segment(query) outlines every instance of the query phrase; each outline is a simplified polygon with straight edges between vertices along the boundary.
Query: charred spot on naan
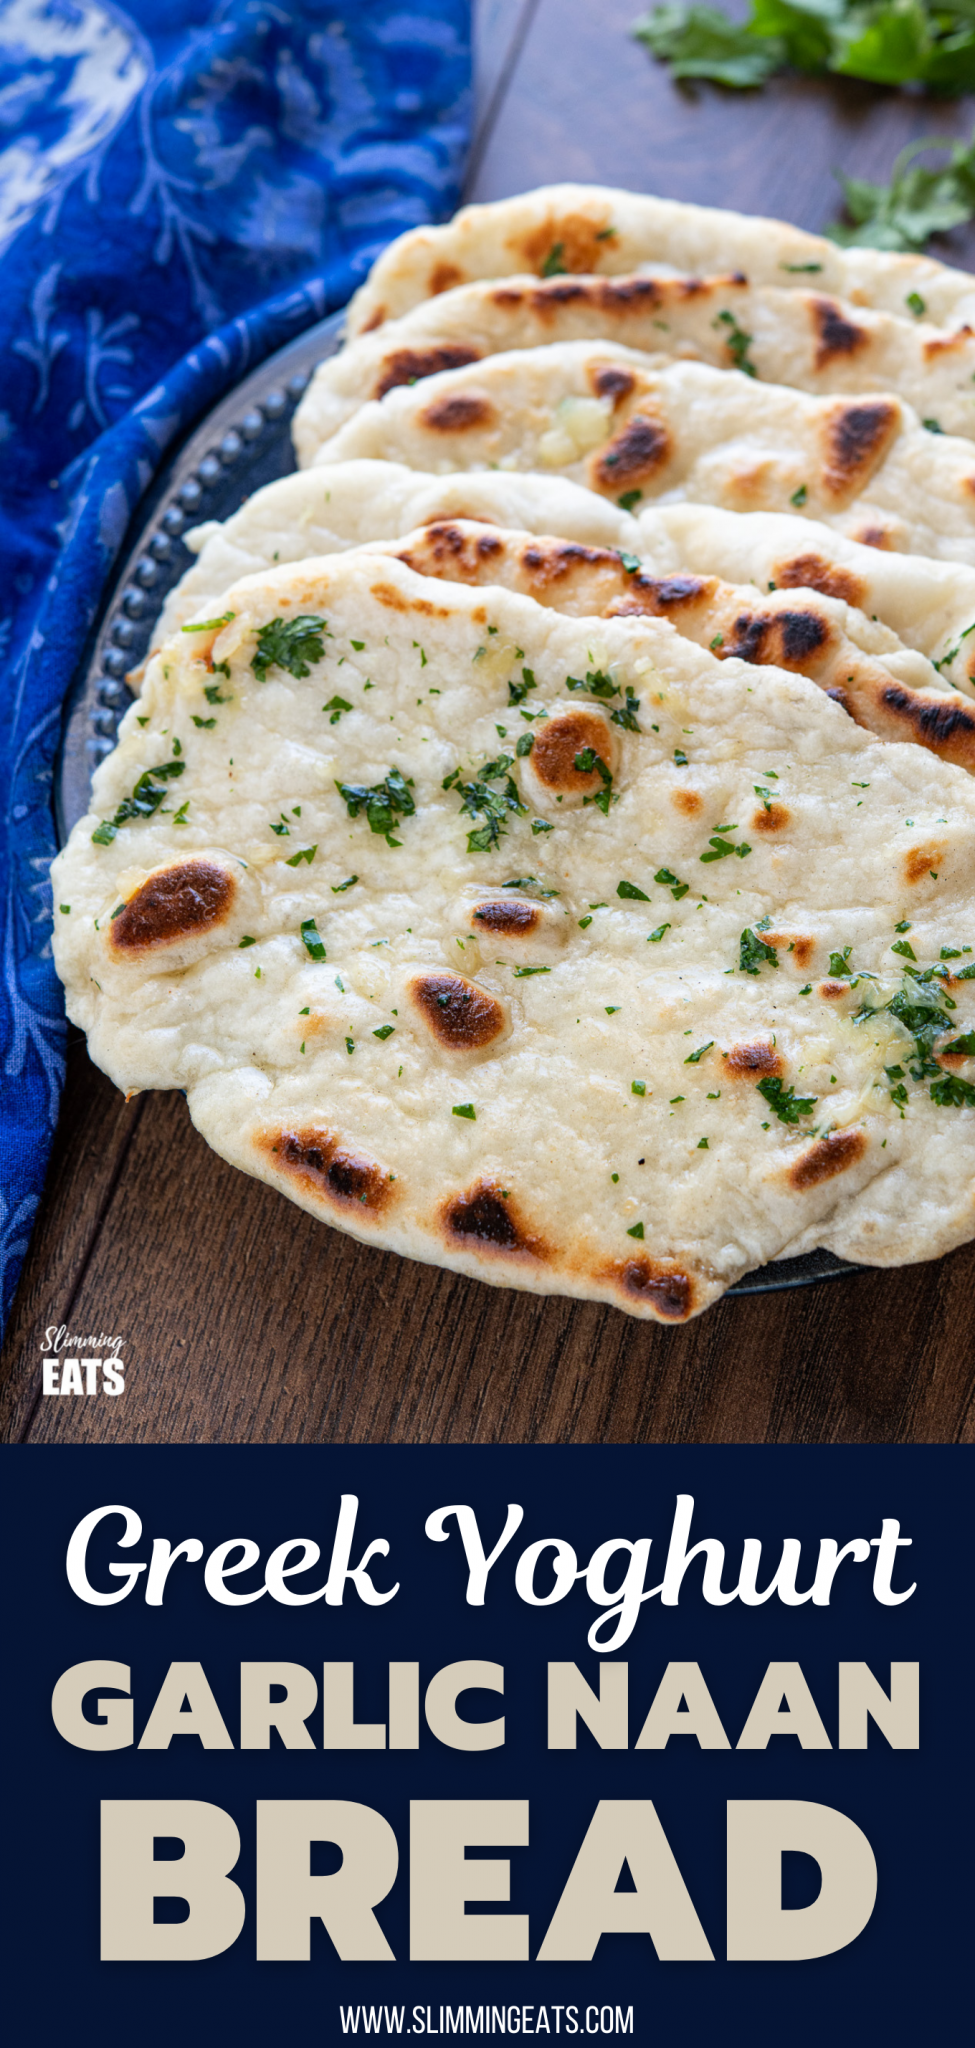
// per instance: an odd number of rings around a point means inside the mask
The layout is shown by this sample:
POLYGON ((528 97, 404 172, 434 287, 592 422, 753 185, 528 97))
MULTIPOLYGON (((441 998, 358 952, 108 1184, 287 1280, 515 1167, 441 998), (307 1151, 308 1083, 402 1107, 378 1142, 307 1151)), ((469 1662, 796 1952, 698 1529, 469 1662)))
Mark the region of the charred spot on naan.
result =
POLYGON ((442 345, 418 349, 405 348, 393 351, 381 361, 377 380, 370 396, 377 400, 382 399, 389 391, 400 386, 413 384, 427 377, 447 370, 464 367, 480 359, 479 349, 461 345, 442 345))
POLYGON ((608 213, 604 211, 599 217, 578 213, 557 216, 551 215, 536 227, 509 238, 508 245, 528 271, 542 273, 546 263, 555 262, 567 273, 590 273, 597 270, 606 247, 613 233, 608 213))
POLYGON ((838 302, 824 297, 810 296, 808 302, 811 321, 816 341, 815 368, 822 371, 839 358, 855 355, 870 343, 870 333, 848 318, 838 302))
POLYGON ((785 1072, 782 1059, 770 1041, 755 1041, 734 1046, 721 1056, 724 1072, 730 1078, 742 1078, 753 1080, 757 1078, 779 1077, 785 1072))
POLYGON ((528 936, 537 932, 543 921, 543 915, 538 905, 527 901, 514 899, 504 900, 493 899, 479 904, 474 910, 472 921, 475 926, 500 937, 517 937, 528 936))
POLYGON ((827 495, 838 504, 859 495, 887 453, 899 429, 901 417, 899 405, 892 398, 880 397, 843 403, 830 410, 825 423, 821 484, 827 495))
POLYGON ((887 712, 904 723, 904 736, 967 767, 975 768, 975 705, 970 706, 959 696, 925 696, 891 684, 882 691, 882 704, 887 712))
POLYGON ((534 1261, 544 1261, 552 1258, 552 1250, 542 1235, 526 1222, 510 1190, 502 1189, 501 1184, 483 1179, 467 1191, 447 1198, 440 1207, 440 1219, 448 1241, 479 1252, 534 1261))
POLYGON ((336 1133, 317 1125, 259 1132, 256 1139, 257 1147, 278 1171, 288 1175, 304 1193, 320 1196, 342 1211, 362 1212, 376 1219, 385 1213, 398 1192, 389 1174, 375 1161, 342 1141, 336 1133))
POLYGON ((590 387, 597 398, 611 399, 614 410, 635 389, 637 379, 634 372, 622 365, 606 363, 590 365, 587 372, 590 387))
POLYGON ((923 353, 926 360, 931 362, 947 354, 965 351, 972 338, 972 329, 968 324, 964 324, 948 333, 939 333, 926 339, 923 344, 923 353))
POLYGON ((619 431, 590 464, 591 483, 595 489, 616 494, 647 482, 665 465, 671 454, 671 437, 666 425, 646 412, 640 411, 634 413, 619 431))
POLYGON ((863 545, 884 551, 894 551, 894 535, 891 529, 875 525, 868 525, 851 537, 863 545))
POLYGON ((597 768, 581 769, 575 766, 576 757, 590 748, 611 772, 613 751, 611 737, 605 720, 596 712, 581 709, 554 715, 536 730, 533 748, 529 759, 532 771, 544 788, 553 793, 594 793, 603 787, 603 779, 597 768))
POLYGON ((722 644, 715 650, 722 659, 736 657, 752 664, 765 664, 805 671, 814 658, 827 647, 831 638, 831 626, 818 611, 811 607, 739 613, 730 630, 724 634, 722 644))
POLYGON ((434 265, 428 277, 428 296, 435 296, 452 289, 465 282, 465 273, 456 264, 440 261, 434 265))
POLYGON ((644 616, 668 617, 673 612, 684 613, 712 597, 717 589, 716 579, 684 575, 656 577, 645 569, 627 576, 624 595, 612 602, 608 614, 615 617, 644 616))
POLYGON ((673 1322, 685 1321, 692 1314, 695 1304, 695 1286, 693 1277, 674 1262, 653 1259, 644 1254, 614 1261, 594 1276, 615 1285, 628 1301, 645 1305, 662 1320, 673 1322))
POLYGON ((233 876, 216 863, 203 860, 189 860, 151 875, 131 896, 109 925, 109 940, 113 950, 125 954, 144 953, 156 947, 165 946, 205 933, 228 918, 236 892, 233 876))
POLYGON ((839 599, 858 607, 863 605, 867 592, 865 581, 853 572, 837 565, 828 563, 811 551, 776 565, 774 569, 773 580, 779 588, 808 588, 828 597, 839 599))
POLYGON ((773 835, 785 829, 791 822, 792 814, 786 805, 771 798, 767 805, 763 805, 754 811, 751 821, 751 829, 764 834, 773 835))
POLYGON ((450 434, 463 433, 485 428, 493 423, 496 417, 495 408, 487 394, 474 390, 443 394, 431 401, 420 413, 420 425, 437 433, 450 434))
POLYGON ((828 979, 820 983, 818 991, 819 995, 828 1000, 836 1000, 850 993, 850 986, 849 982, 832 979, 828 979))
POLYGON ((910 885, 918 884, 926 878, 939 872, 946 855, 946 849, 944 843, 929 842, 910 849, 903 859, 903 873, 905 881, 910 885))
POLYGON ((489 530, 470 533, 449 520, 431 522, 425 527, 421 544, 400 552, 396 558, 419 573, 477 583, 486 564, 490 564, 504 549, 504 543, 497 533, 489 530))
POLYGON ((867 1148, 867 1134, 860 1128, 848 1127, 827 1134, 801 1153, 787 1169, 786 1178, 790 1186, 798 1192, 817 1186, 854 1166, 863 1156, 867 1148))
POLYGON ((698 792, 689 788, 679 787, 671 793, 670 800, 674 808, 681 814, 688 817, 697 816, 703 808, 704 800, 698 792))
POLYGON ((608 570, 617 578, 622 574, 619 556, 611 550, 586 546, 580 543, 541 538, 526 544, 521 553, 520 561, 530 587, 536 592, 569 577, 578 571, 589 568, 608 570))
POLYGON ((439 607, 424 599, 407 598, 397 586, 384 583, 371 586, 371 594, 382 604, 388 608, 403 613, 415 613, 434 618, 446 618, 451 615, 445 607, 439 607))
POLYGON ((432 972, 415 976, 408 985, 409 998, 417 1014, 443 1049, 468 1053, 478 1051, 494 1043, 506 1033, 507 1023, 504 1007, 498 998, 472 981, 451 973, 432 972))
POLYGON ((769 932, 764 935, 766 942, 792 958, 797 968, 804 971, 812 960, 816 942, 810 935, 794 935, 787 932, 769 932))

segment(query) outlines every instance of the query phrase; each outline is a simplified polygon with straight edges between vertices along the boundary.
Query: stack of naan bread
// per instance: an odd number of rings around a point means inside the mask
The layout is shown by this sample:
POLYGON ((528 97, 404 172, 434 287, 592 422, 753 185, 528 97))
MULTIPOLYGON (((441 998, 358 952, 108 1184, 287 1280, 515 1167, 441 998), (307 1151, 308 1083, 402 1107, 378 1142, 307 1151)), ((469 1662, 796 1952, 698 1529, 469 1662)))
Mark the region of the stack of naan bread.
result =
POLYGON ((928 1259, 975 1234, 975 278, 926 259, 835 247, 788 226, 601 188, 562 186, 460 213, 446 228, 409 232, 386 252, 351 305, 344 348, 320 366, 294 421, 300 471, 256 493, 228 523, 196 530, 196 562, 168 601, 140 691, 55 871, 55 960, 94 1057, 124 1089, 183 1087, 196 1125, 220 1154, 360 1239, 503 1285, 609 1301, 640 1315, 680 1322, 752 1267, 818 1247, 873 1265, 928 1259))

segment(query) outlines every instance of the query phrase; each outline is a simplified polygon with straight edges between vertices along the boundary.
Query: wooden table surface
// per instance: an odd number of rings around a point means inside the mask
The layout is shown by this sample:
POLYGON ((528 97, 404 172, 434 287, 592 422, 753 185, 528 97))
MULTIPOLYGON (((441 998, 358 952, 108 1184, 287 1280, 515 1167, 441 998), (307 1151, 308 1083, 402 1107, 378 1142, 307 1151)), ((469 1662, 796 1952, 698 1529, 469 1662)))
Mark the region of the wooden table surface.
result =
MULTIPOLYGON (((63 1109, 47 1185, 0 1366, 0 1431, 7 1442, 334 1441, 971 1441, 975 1435, 975 1245, 934 1263, 723 1303, 679 1330, 638 1322, 613 1309, 498 1290, 355 1244, 221 1162, 193 1130, 181 1095, 143 1095, 127 1106, 72 1034, 63 1109), (122 1337, 127 1386, 121 1398, 45 1398, 41 1393, 42 1334, 53 1326, 122 1337)), ((478 11, 477 123, 467 196, 488 200, 559 178, 595 180, 781 216, 816 230, 837 214, 836 164, 865 177, 886 178, 896 150, 920 134, 971 132, 973 105, 934 103, 848 83, 776 80, 763 93, 681 92, 626 34, 638 0, 483 0, 478 11)), ((954 258, 975 265, 975 241, 955 241, 954 258)))

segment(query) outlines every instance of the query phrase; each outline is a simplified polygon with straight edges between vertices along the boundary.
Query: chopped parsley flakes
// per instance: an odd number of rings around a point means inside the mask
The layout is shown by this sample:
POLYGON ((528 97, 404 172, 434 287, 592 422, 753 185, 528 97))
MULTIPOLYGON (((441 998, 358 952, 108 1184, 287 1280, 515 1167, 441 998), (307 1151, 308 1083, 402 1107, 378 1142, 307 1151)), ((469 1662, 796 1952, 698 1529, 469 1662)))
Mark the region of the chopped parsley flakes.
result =
POLYGON ((383 782, 372 787, 347 784, 337 781, 335 785, 346 804, 349 816, 354 819, 365 809, 371 832, 386 838, 388 845, 398 846, 402 843, 392 837, 393 830, 400 822, 401 818, 415 815, 415 804, 411 792, 412 778, 405 779, 396 768, 392 766, 383 782))
POLYGON ((328 631, 325 620, 317 616, 301 615, 289 620, 278 618, 267 622, 257 630, 257 646, 250 666, 260 682, 264 681, 270 668, 274 666, 284 669, 296 678, 303 678, 311 672, 311 666, 323 659, 324 651, 323 635, 328 631))
POLYGON ((133 819, 153 816, 167 793, 167 782, 184 774, 185 764, 182 760, 174 760, 145 771, 138 779, 130 796, 123 799, 111 820, 103 820, 92 834, 92 843, 103 845, 111 844, 122 825, 133 819))
POLYGON ((815 1107, 817 1097, 802 1098, 797 1096, 793 1087, 786 1089, 779 1078, 767 1077, 756 1084, 759 1092, 779 1120, 788 1125, 795 1125, 815 1107))

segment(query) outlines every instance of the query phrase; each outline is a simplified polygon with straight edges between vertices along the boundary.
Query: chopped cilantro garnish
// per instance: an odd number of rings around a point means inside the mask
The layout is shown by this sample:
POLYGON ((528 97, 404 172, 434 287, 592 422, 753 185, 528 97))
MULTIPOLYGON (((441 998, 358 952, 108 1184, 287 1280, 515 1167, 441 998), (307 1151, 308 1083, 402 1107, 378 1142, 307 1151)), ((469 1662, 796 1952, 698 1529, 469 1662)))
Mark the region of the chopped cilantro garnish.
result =
MULTIPOLYGON (((849 945, 841 951, 831 951, 829 961, 829 974, 836 978, 850 978, 849 962, 853 945, 849 945)), ((903 950, 903 948, 897 948, 894 950, 903 950)))
POLYGON ((610 676, 600 671, 588 672, 584 680, 567 675, 566 686, 570 692, 584 691, 598 699, 607 700, 620 695, 620 689, 610 676))
POLYGON ((184 774, 185 764, 182 760, 173 760, 144 772, 138 779, 130 796, 122 800, 112 819, 102 821, 92 835, 92 842, 101 845, 111 844, 121 827, 131 819, 153 816, 167 793, 166 783, 184 774))
POLYGON ((911 921, 905 919, 897 923, 894 928, 899 933, 908 931, 913 928, 911 921))
POLYGON ((254 936, 244 935, 239 942, 239 949, 244 949, 249 947, 257 942, 254 936))
MULTIPOLYGON (((735 853, 741 858, 747 857, 752 849, 748 843, 742 842, 736 845, 716 833, 711 835, 708 849, 699 858, 702 863, 714 862, 735 853)), ((736 829, 732 827, 724 829, 736 829)))
POLYGON ((917 957, 912 946, 908 940, 906 938, 895 941, 892 945, 891 951, 912 961, 916 961, 917 957))
POLYGON ((331 885, 331 893, 342 893, 346 891, 357 883, 359 878, 357 874, 353 874, 337 885, 331 885))
POLYGON ((516 741, 515 753, 518 758, 523 758, 529 756, 534 744, 534 736, 530 733, 525 733, 516 741))
POLYGON ((336 694, 322 707, 322 711, 330 714, 330 724, 337 724, 342 714, 351 710, 353 706, 347 701, 336 694))
POLYGON ((204 686, 204 694, 208 703, 212 705, 226 703, 232 701, 232 697, 222 693, 218 685, 211 685, 204 686))
POLYGON ((453 788, 460 795, 462 812, 473 818, 482 817, 485 823, 468 834, 467 849, 472 852, 494 851, 504 833, 509 813, 525 815, 528 808, 521 802, 516 786, 509 773, 513 757, 503 752, 495 759, 486 763, 477 778, 468 782, 461 781, 461 770, 457 768, 443 780, 443 788, 453 788), (490 788, 488 784, 499 781, 503 784, 500 790, 490 788))
POLYGON ((515 706, 523 703, 529 693, 538 687, 532 670, 527 667, 522 667, 522 679, 520 683, 508 680, 508 700, 509 706, 515 706))
POLYGON ((355 1042, 352 1037, 346 1036, 345 1041, 347 1052, 351 1057, 355 1050, 355 1042))
POLYGON ((628 1229, 627 1232, 633 1239, 644 1240, 644 1223, 641 1221, 628 1229))
POLYGON ((214 630, 230 623, 235 618, 235 613, 231 611, 207 621, 191 623, 183 626, 181 630, 186 633, 193 633, 214 630))
POLYGON ((686 1064, 695 1064, 699 1063, 705 1054, 712 1049, 714 1042, 713 1040, 704 1044, 687 1056, 684 1062, 686 1064))
POLYGON ((592 796, 584 798, 584 804, 594 803, 604 816, 608 816, 611 800, 613 776, 602 756, 592 747, 586 747, 574 756, 574 766, 578 772, 590 774, 595 771, 601 779, 604 785, 603 789, 592 796))
POLYGON ((562 260, 564 253, 564 242, 556 241, 552 246, 541 265, 540 274, 543 278, 567 274, 565 265, 562 260))
POLYGON ((803 483, 790 495, 790 503, 797 508, 803 506, 806 502, 808 494, 807 484, 803 483))
POLYGON ((937 1106, 975 1106, 975 1084, 953 1075, 942 1075, 939 1079, 935 1080, 930 1087, 930 1096, 937 1106))
POLYGON ((187 816, 191 801, 187 798, 174 814, 172 821, 174 825, 181 825, 187 823, 187 816))
POLYGON ((350 638, 350 644, 354 651, 363 651, 366 643, 363 641, 358 641, 350 638))
POLYGON ((404 779, 399 770, 392 766, 383 782, 374 786, 361 786, 336 782, 336 786, 346 805, 349 816, 354 819, 365 809, 371 831, 386 838, 388 845, 398 845, 402 843, 391 838, 393 830, 400 822, 401 818, 415 815, 415 803, 410 791, 412 778, 404 779))
POLYGON ((390 1024, 386 1024, 375 1029, 372 1034, 379 1040, 384 1041, 395 1032, 396 1027, 390 1024))
POLYGON ((317 962, 323 962, 326 958, 326 950, 318 931, 314 917, 310 917, 302 922, 300 926, 300 935, 303 943, 311 959, 317 962))
POLYGON ((950 1043, 940 1048, 941 1055, 964 1055, 970 1057, 975 1056, 975 1031, 970 1030, 957 1038, 950 1043))
POLYGON ((317 616, 301 615, 289 620, 279 618, 268 621, 257 630, 257 644, 251 667, 259 681, 264 681, 270 668, 274 666, 284 669, 296 678, 303 678, 311 672, 311 666, 323 659, 324 651, 323 635, 328 631, 325 620, 317 616))
POLYGON ((311 865, 317 851, 317 842, 315 844, 300 850, 286 860, 286 864, 290 867, 296 868, 302 862, 311 865))
POLYGON ((646 1093, 646 1083, 642 1080, 633 1080, 631 1083, 631 1093, 636 1096, 645 1097, 646 1093))
POLYGON ((641 567, 641 558, 626 550, 621 549, 616 551, 623 567, 630 574, 638 572, 641 567))
POLYGON ((604 1006, 606 1015, 612 1015, 617 1013, 620 1007, 621 1006, 604 1006))
POLYGON ((192 714, 192 721, 195 727, 202 729, 211 729, 215 728, 217 721, 215 717, 211 717, 205 719, 195 714, 192 714))
POLYGON ((769 945, 748 927, 740 935, 739 971, 757 976, 762 966, 768 964, 777 969, 779 963, 775 948, 769 945))
POLYGON ((798 1097, 792 1087, 786 1089, 780 1079, 768 1077, 756 1084, 758 1090, 780 1121, 790 1125, 796 1125, 802 1116, 808 1115, 814 1108, 817 1100, 815 1096, 808 1098, 798 1097))
POLYGON ((643 902, 649 902, 649 897, 638 886, 627 880, 621 880, 617 886, 617 896, 622 899, 643 902))
POLYGON ((720 311, 712 325, 716 327, 720 324, 728 329, 725 345, 735 368, 752 378, 757 378, 757 371, 748 356, 748 351, 753 339, 752 335, 743 330, 730 310, 720 311))
POLYGON ((518 966, 513 969, 515 978, 524 978, 535 975, 548 973, 552 970, 547 966, 518 966))
POLYGON ((698 1145, 697 1149, 709 1149, 708 1140, 705 1136, 698 1140, 698 1145))
POLYGON ((636 732, 641 731, 637 715, 640 709, 641 699, 636 696, 629 684, 627 684, 624 704, 610 711, 610 722, 625 730, 636 732))
POLYGON ((684 751, 679 748, 675 748, 673 757, 676 766, 682 766, 688 765, 688 757, 684 751))
POLYGON ((648 942, 653 943, 661 941, 665 934, 672 926, 668 923, 664 923, 659 926, 652 932, 648 936, 648 942))
POLYGON ((676 875, 666 868, 662 868, 654 874, 654 881, 660 885, 669 886, 675 900, 679 900, 688 893, 690 885, 680 881, 676 875))
POLYGON ((798 991, 799 995, 806 995, 812 992, 812 984, 807 984, 798 991))
POLYGON ((591 915, 588 915, 577 921, 580 929, 586 930, 593 920, 591 915))
POLYGON ((453 1106, 452 1114, 472 1121, 476 1120, 476 1112, 473 1103, 467 1103, 453 1106))
POLYGON ((534 835, 548 832, 554 829, 553 825, 547 821, 535 817, 532 821, 531 829, 534 835))
POLYGON ((621 509, 628 512, 641 500, 643 493, 641 489, 631 489, 619 495, 616 502, 621 509))

